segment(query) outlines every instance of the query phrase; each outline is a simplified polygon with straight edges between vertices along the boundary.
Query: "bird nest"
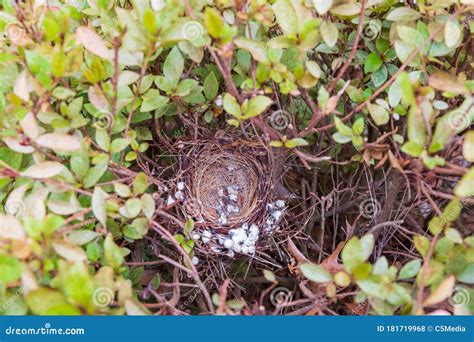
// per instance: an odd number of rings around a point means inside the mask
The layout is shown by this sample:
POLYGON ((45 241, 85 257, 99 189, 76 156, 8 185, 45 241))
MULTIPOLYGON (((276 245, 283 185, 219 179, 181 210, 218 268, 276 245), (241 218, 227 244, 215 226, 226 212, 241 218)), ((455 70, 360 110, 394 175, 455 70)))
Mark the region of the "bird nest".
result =
POLYGON ((249 143, 244 140, 238 140, 232 143, 225 143, 214 141, 206 141, 195 144, 189 145, 187 153, 183 154, 182 167, 183 180, 185 184, 188 201, 186 210, 200 222, 215 228, 230 227, 247 222, 257 222, 261 220, 263 208, 262 204, 266 202, 270 195, 272 172, 272 163, 265 148, 253 143, 249 143))
MULTIPOLYGON (((185 142, 179 142, 179 170, 176 170, 177 179, 173 181, 167 202, 171 206, 176 206, 178 212, 185 219, 192 217, 195 223, 194 228, 190 236, 196 243, 195 251, 203 253, 225 255, 232 257, 237 253, 253 255, 262 244, 263 237, 273 234, 278 229, 286 209, 286 202, 277 198, 273 192, 275 182, 274 161, 266 146, 234 137, 220 139, 185 142)), ((193 262, 198 262, 196 256, 193 262)))

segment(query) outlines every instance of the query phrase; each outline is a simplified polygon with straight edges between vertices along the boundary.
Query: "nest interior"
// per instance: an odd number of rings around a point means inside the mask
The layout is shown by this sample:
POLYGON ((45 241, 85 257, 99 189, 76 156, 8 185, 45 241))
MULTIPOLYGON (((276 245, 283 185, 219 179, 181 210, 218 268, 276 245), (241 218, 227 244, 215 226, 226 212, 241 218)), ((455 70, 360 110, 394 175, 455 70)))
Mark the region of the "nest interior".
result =
POLYGON ((198 144, 194 143, 187 147, 189 151, 185 153, 181 165, 183 169, 181 173, 184 177, 188 191, 188 200, 193 204, 187 208, 193 216, 212 227, 233 226, 247 222, 255 222, 263 218, 264 203, 271 196, 272 162, 266 149, 254 143, 249 143, 240 139, 227 144, 220 141, 203 141, 198 144))

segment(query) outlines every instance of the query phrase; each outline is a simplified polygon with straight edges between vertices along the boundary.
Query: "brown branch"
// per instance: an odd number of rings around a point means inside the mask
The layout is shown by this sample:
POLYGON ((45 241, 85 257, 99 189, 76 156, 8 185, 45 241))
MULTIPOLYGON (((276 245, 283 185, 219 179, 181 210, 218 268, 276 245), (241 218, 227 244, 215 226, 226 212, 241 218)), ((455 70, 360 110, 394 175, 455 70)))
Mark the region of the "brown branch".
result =
POLYGON ((347 60, 344 64, 339 70, 335 79, 331 81, 331 82, 328 88, 328 93, 332 93, 337 84, 339 80, 344 74, 352 62, 355 56, 358 47, 361 34, 364 21, 364 17, 366 8, 366 1, 364 0, 361 3, 361 11, 359 17, 359 22, 357 28, 356 34, 354 39, 354 43, 351 50, 347 60))

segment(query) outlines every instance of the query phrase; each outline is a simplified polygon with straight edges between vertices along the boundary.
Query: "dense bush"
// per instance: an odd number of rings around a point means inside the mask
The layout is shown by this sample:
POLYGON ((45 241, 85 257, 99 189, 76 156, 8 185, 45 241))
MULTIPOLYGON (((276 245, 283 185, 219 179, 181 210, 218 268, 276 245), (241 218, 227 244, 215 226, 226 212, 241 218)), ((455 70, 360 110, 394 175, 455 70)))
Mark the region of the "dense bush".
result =
POLYGON ((474 312, 474 223, 470 215, 474 201, 474 131, 470 129, 474 115, 474 1, 318 0, 205 1, 201 0, 112 0, 26 1, 3 0, 0 16, 0 111, 1 115, 0 190, 3 212, 0 216, 0 311, 5 314, 136 314, 154 312, 162 314, 201 313, 258 314, 272 313, 329 314, 408 314, 443 313, 466 314, 474 312), (270 251, 222 257, 207 251, 193 236, 197 218, 180 219, 185 203, 171 201, 167 189, 177 176, 173 167, 180 152, 180 142, 225 137, 266 146, 275 160, 280 160, 289 210, 278 235, 265 241, 270 251))

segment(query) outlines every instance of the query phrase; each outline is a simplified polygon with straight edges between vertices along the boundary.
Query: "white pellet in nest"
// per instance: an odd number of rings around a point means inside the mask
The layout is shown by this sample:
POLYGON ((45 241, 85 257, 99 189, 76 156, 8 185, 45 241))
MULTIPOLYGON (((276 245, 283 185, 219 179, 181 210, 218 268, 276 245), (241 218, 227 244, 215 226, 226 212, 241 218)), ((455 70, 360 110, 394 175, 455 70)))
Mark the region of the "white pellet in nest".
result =
POLYGON ((226 238, 228 239, 225 239, 224 243, 224 247, 228 249, 231 249, 234 245, 234 241, 232 239, 226 238))
POLYGON ((202 239, 203 243, 208 243, 210 240, 212 236, 211 232, 208 230, 204 230, 206 231, 203 231, 202 235, 202 239))
POLYGON ((276 211, 272 213, 272 215, 276 222, 280 221, 281 217, 282 217, 283 213, 282 211, 276 211))
POLYGON ((228 194, 231 195, 238 195, 238 190, 239 190, 237 186, 235 185, 231 185, 227 187, 228 194))
POLYGON ((199 264, 199 260, 198 257, 194 256, 192 259, 192 263, 193 265, 197 265, 199 264))
POLYGON ((175 194, 175 198, 180 201, 183 201, 184 199, 184 193, 181 191, 177 191, 175 194))
POLYGON ((219 218, 218 219, 218 223, 219 225, 223 225, 227 224, 227 215, 226 217, 225 213, 221 213, 219 218))
POLYGON ((240 212, 240 208, 239 208, 236 206, 235 206, 228 204, 227 207, 227 212, 230 213, 236 213, 240 212))
POLYGON ((180 190, 184 190, 185 185, 184 182, 178 182, 177 185, 177 189, 180 190))
POLYGON ((277 200, 275 203, 276 206, 281 209, 285 207, 286 203, 285 205, 285 201, 281 200, 277 200))
POLYGON ((201 234, 195 233, 193 234, 192 235, 192 239, 196 241, 200 239, 201 236, 199 235, 201 234))
POLYGON ((176 202, 176 201, 173 196, 169 195, 171 196, 168 196, 166 203, 167 206, 169 206, 176 202))

